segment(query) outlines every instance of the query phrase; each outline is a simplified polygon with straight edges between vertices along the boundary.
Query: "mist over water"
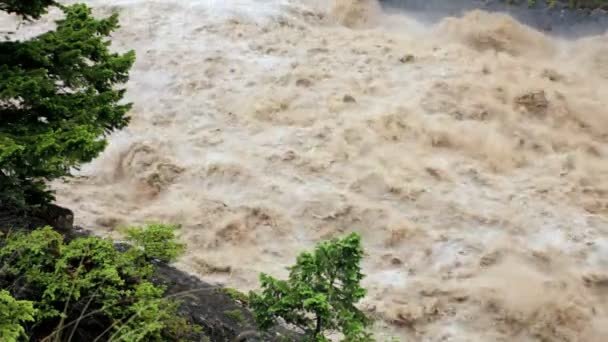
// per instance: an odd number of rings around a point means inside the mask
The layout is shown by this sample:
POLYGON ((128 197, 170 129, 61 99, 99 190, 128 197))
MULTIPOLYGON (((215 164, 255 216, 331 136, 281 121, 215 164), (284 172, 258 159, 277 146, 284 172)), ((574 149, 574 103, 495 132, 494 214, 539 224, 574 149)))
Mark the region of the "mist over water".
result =
MULTIPOLYGON (((101 15, 120 10, 122 27, 114 36, 116 49, 135 49, 138 56, 128 87, 128 98, 135 103, 130 128, 112 136, 106 152, 71 179, 54 183, 59 203, 75 210, 77 223, 102 235, 119 236, 116 227, 155 220, 182 224, 181 235, 189 250, 178 266, 204 278, 244 290, 257 287, 259 271, 283 277, 297 253, 322 240, 355 231, 363 235, 367 255, 364 267, 369 294, 362 306, 378 321, 375 328, 379 337, 393 335, 404 341, 603 341, 607 335, 608 227, 608 35, 569 40, 554 38, 534 30, 505 15, 474 11, 429 25, 403 12, 385 11, 372 0, 303 1, 274 0, 207 1, 87 0, 101 15)), ((26 25, 32 33, 39 27, 26 25)))

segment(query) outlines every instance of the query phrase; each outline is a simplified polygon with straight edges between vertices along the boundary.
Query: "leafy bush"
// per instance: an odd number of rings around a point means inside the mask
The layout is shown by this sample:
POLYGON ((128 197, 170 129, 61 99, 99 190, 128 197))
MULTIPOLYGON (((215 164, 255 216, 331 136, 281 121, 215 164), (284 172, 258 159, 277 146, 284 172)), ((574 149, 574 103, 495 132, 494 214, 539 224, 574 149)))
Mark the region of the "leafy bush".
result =
POLYGON ((134 246, 140 248, 145 252, 146 257, 160 260, 166 262, 170 262, 175 261, 178 256, 185 250, 183 245, 175 242, 174 237, 174 232, 177 227, 160 224, 150 224, 143 228, 126 228, 126 234, 130 243, 134 246))
POLYGON ((31 339, 52 341, 75 340, 86 340, 96 333, 101 340, 124 341, 176 341, 193 330, 176 312, 179 303, 163 296, 165 288, 152 284, 153 266, 148 259, 149 255, 170 256, 173 260, 182 246, 176 242, 172 226, 153 225, 142 228, 132 228, 128 230, 139 240, 132 240, 137 244, 140 239, 147 242, 139 248, 117 248, 112 241, 96 237, 78 238, 66 243, 60 234, 48 227, 28 233, 17 233, 7 236, 0 244, 0 288, 4 289, 0 294, 0 318, 11 317, 10 321, 0 320, 0 334, 7 334, 1 341, 17 341, 17 336, 27 334, 31 339), (146 246, 154 246, 149 251, 146 246))
POLYGON ((33 303, 29 301, 18 301, 13 298, 8 291, 0 290, 0 341, 16 341, 17 339, 25 336, 25 331, 21 323, 34 320, 35 310, 33 307, 33 303))
POLYGON ((265 274, 261 274, 261 293, 251 292, 250 302, 260 328, 267 329, 279 318, 302 329, 311 341, 327 341, 326 332, 338 329, 344 336, 346 341, 372 341, 371 335, 365 330, 368 320, 362 312, 354 306, 367 292, 359 285, 363 276, 360 269, 360 263, 363 256, 363 250, 360 243, 360 237, 356 234, 352 234, 342 239, 336 239, 318 244, 313 252, 304 252, 298 256, 296 264, 290 268, 289 280, 278 280, 265 274))
POLYGON ((46 204, 53 198, 45 185, 45 181, 68 175, 71 169, 96 157, 106 146, 104 136, 112 131, 126 126, 129 119, 125 116, 131 105, 123 102, 124 89, 116 89, 116 85, 127 81, 129 71, 134 61, 134 52, 119 54, 110 52, 108 36, 118 27, 118 19, 116 15, 99 20, 92 17, 90 8, 82 4, 65 7, 48 0, 0 0, 0 10, 11 12, 30 18, 37 18, 46 11, 48 6, 54 4, 64 10, 65 18, 57 22, 57 29, 24 41, 0 41, 0 205, 23 206, 46 204))

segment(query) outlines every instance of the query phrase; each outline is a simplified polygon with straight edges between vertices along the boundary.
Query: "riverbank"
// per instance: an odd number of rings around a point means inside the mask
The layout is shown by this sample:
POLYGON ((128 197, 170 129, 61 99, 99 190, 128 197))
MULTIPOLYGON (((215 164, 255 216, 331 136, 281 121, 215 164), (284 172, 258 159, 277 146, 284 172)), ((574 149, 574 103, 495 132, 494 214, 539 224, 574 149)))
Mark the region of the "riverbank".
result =
MULTIPOLYGON (((262 332, 257 329, 257 325, 251 312, 234 295, 233 290, 210 284, 170 265, 159 261, 154 261, 155 273, 153 279, 154 285, 161 285, 166 288, 165 296, 171 296, 180 302, 178 312, 189 324, 201 327, 191 335, 186 337, 184 341, 242 342, 249 341, 299 341, 298 335, 280 327, 274 328, 267 332, 262 332)), ((91 232, 73 224, 74 213, 69 209, 53 205, 31 211, 26 211, 0 205, 0 236, 19 231, 29 232, 48 225, 61 234, 66 241, 90 236, 91 232)), ((73 332, 77 340, 86 341, 93 341, 104 331, 105 326, 99 325, 97 321, 86 319, 79 323, 78 328, 73 332)), ((117 244, 119 250, 126 246, 117 244)))
POLYGON ((594 34, 603 34, 608 28, 608 1, 553 1, 537 0, 532 2, 525 0, 392 0, 380 0, 387 11, 398 9, 404 10, 416 17, 431 22, 436 22, 447 16, 459 16, 472 9, 480 9, 492 12, 508 13, 518 20, 541 31, 570 38, 574 38, 594 34))

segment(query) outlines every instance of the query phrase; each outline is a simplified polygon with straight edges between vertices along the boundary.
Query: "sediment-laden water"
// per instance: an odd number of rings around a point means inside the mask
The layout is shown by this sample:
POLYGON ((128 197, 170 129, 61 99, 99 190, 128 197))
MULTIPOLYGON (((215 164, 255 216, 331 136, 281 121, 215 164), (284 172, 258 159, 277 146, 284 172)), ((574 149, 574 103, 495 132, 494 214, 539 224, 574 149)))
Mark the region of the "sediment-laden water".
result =
POLYGON ((182 223, 181 236, 189 248, 178 266, 202 277, 244 290, 255 288, 259 271, 283 277, 297 253, 319 241, 353 231, 362 233, 367 254, 364 268, 369 295, 361 306, 379 321, 375 327, 379 337, 393 335, 404 341, 603 341, 607 335, 608 229, 608 35, 600 35, 572 40, 551 37, 523 25, 505 15, 474 11, 426 25, 404 12, 384 12, 376 2, 360 0, 320 1, 288 0, 195 1, 91 0, 100 15, 120 10, 123 26, 114 36, 116 49, 136 49, 138 58, 128 85, 128 98, 135 103, 130 128, 111 137, 107 152, 68 181, 55 182, 59 203, 75 210, 77 223, 100 234, 118 236, 116 227, 153 220, 182 223))

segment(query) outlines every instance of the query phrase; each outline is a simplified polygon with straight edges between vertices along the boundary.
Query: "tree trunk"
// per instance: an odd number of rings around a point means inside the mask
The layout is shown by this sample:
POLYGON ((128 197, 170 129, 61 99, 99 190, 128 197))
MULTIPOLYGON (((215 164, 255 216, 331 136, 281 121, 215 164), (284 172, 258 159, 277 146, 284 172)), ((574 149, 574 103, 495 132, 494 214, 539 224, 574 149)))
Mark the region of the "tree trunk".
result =
POLYGON ((316 322, 315 337, 317 337, 321 332, 322 320, 320 315, 318 314, 317 313, 316 322))

